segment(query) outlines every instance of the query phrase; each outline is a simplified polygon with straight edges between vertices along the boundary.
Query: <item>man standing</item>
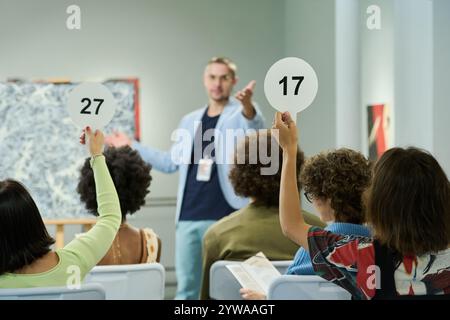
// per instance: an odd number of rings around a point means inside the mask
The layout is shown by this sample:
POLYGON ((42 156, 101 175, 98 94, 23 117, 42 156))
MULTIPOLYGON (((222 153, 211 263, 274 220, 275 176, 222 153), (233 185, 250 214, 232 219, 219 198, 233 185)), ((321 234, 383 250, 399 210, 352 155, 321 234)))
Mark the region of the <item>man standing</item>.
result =
POLYGON ((216 221, 247 204, 248 200, 236 195, 228 179, 229 161, 235 146, 237 135, 227 135, 226 131, 233 130, 264 129, 264 119, 252 100, 255 81, 251 81, 245 88, 237 93, 234 98, 230 96, 237 81, 236 66, 232 61, 226 58, 212 58, 206 66, 203 79, 208 97, 208 104, 204 107, 188 114, 181 119, 177 132, 184 134, 184 138, 174 143, 169 153, 143 146, 122 133, 116 133, 106 138, 106 143, 115 146, 130 145, 140 153, 144 160, 152 165, 154 169, 168 173, 180 171, 177 197, 176 222, 175 266, 178 285, 176 299, 198 299, 201 281, 202 259, 202 238, 208 227, 216 221), (186 142, 186 132, 189 136, 186 142))

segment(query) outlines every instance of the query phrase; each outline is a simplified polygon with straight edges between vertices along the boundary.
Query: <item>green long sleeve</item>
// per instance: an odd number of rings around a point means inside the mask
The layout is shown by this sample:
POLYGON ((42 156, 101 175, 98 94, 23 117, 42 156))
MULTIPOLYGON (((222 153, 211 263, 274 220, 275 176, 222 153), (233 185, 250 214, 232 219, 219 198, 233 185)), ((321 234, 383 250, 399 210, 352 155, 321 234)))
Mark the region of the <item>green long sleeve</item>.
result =
POLYGON ((108 251, 115 237, 121 222, 121 212, 119 199, 114 184, 107 167, 104 155, 91 159, 91 164, 94 174, 99 217, 95 225, 90 231, 73 240, 63 248, 55 251, 59 258, 58 264, 54 267, 46 272, 31 274, 20 274, 8 273, 0 276, 0 288, 46 287, 55 286, 59 286, 76 285, 81 283, 88 272, 98 263, 108 251))
POLYGON ((121 213, 119 199, 114 184, 107 167, 104 156, 98 156, 95 158, 91 159, 91 166, 93 170, 96 190, 99 218, 93 228, 88 232, 73 240, 57 253, 62 254, 70 254, 79 261, 82 277, 83 277, 102 259, 109 249, 115 237, 121 222, 121 213))

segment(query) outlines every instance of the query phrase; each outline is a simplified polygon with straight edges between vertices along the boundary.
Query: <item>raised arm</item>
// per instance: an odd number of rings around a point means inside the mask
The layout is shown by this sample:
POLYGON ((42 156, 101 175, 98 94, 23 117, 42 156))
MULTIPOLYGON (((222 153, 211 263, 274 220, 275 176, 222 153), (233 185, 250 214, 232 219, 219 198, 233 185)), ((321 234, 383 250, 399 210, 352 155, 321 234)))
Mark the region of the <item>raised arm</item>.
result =
MULTIPOLYGON (((93 228, 88 232, 73 240, 61 250, 66 254, 71 256, 75 264, 79 266, 83 277, 88 272, 102 259, 109 249, 115 237, 121 222, 121 213, 119 199, 114 184, 107 167, 104 157, 102 153, 104 140, 103 135, 99 130, 92 134, 91 129, 87 129, 88 143, 91 155, 91 166, 93 170, 96 189, 99 216, 97 221, 93 228)), ((82 144, 86 143, 84 133, 79 140, 82 144)))
POLYGON ((297 136, 297 129, 295 124, 288 113, 284 113, 276 112, 272 130, 272 134, 277 140, 283 151, 283 160, 280 187, 280 193, 279 210, 280 222, 284 235, 299 245, 308 250, 308 232, 310 225, 306 224, 303 217, 301 209, 301 203, 297 185, 296 162, 298 137, 297 136))

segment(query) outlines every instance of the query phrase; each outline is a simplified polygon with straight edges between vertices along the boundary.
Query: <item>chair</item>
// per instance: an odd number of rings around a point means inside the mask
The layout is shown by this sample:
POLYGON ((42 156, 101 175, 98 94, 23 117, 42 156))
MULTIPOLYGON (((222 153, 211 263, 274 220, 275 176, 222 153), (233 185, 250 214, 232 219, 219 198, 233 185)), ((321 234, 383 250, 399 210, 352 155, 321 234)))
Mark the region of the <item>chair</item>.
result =
POLYGON ((106 300, 160 300, 164 298, 165 270, 161 264, 157 263, 151 263, 147 264, 117 265, 100 266, 96 266, 89 272, 84 281, 86 283, 99 283, 105 288, 106 296, 106 300))
POLYGON ((70 289, 67 287, 44 287, 24 288, 0 289, 0 300, 105 300, 105 289, 99 284, 82 284, 79 289, 70 289))
MULTIPOLYGON (((241 286, 237 280, 232 274, 226 267, 226 265, 240 263, 242 262, 237 261, 233 261, 222 260, 214 262, 210 269, 210 281, 209 294, 212 299, 221 300, 242 300, 239 291, 241 286)), ((290 259, 285 261, 271 261, 275 268, 282 274, 284 274, 289 266, 292 262, 290 259)))
POLYGON ((306 276, 290 275, 283 275, 274 280, 269 287, 268 298, 270 300, 351 300, 351 295, 346 290, 318 276, 310 275, 306 276))

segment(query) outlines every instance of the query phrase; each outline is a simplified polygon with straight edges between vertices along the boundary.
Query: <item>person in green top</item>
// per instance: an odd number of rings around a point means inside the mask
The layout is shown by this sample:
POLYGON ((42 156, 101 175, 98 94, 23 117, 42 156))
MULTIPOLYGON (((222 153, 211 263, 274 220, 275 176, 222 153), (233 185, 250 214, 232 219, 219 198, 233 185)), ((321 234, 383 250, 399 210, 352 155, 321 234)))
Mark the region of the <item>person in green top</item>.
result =
MULTIPOLYGON (((278 144, 272 148, 272 143, 276 143, 269 130, 260 130, 255 134, 247 135, 236 151, 234 165, 230 172, 230 180, 236 194, 251 199, 250 204, 213 224, 207 231, 203 240, 203 272, 200 299, 209 299, 209 270, 213 263, 220 260, 244 260, 262 251, 269 260, 292 260, 299 246, 284 236, 281 229, 279 218, 279 195, 281 174, 282 152, 278 144), (278 161, 279 167, 275 174, 263 175, 260 169, 270 167, 262 157, 268 154, 272 160, 278 161), (278 157, 270 153, 278 148, 278 157), (239 162, 239 157, 245 160, 239 162)), ((304 212, 305 219, 312 225, 324 227, 325 225, 317 216, 304 212)), ((304 161, 303 152, 297 151, 297 185, 300 190, 299 173, 304 161)))
POLYGON ((47 231, 35 202, 22 184, 13 180, 0 181, 0 288, 50 287, 55 286, 68 286, 75 288, 81 283, 88 272, 96 265, 109 249, 121 223, 121 213, 118 195, 105 162, 103 154, 104 137, 101 131, 93 132, 88 126, 83 132, 80 138, 80 143, 88 144, 91 157, 91 163, 94 173, 99 217, 97 222, 91 230, 80 237, 73 240, 63 248, 52 252, 50 247, 54 242, 47 231))

